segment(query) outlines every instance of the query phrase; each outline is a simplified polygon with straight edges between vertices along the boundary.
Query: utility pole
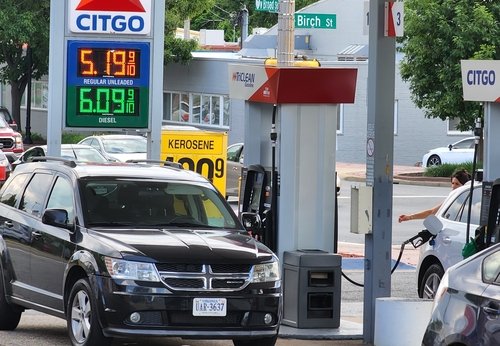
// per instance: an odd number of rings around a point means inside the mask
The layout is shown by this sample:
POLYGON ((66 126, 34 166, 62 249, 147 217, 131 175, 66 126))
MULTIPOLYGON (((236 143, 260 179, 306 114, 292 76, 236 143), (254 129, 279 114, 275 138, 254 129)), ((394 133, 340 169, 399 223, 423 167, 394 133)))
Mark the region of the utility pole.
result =
POLYGON ((277 39, 278 43, 277 62, 278 67, 293 66, 294 60, 294 24, 295 4, 295 0, 280 0, 279 4, 278 27, 277 39))

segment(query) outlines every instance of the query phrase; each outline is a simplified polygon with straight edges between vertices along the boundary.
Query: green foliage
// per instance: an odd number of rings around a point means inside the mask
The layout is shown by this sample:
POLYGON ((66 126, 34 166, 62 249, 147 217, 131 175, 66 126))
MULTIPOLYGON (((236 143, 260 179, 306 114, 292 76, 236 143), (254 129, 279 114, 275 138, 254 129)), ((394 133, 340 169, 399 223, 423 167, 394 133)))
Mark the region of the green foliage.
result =
MULTIPOLYGON (((64 132, 62 133, 61 142, 63 144, 75 144, 83 139, 88 135, 71 132, 64 132)), ((33 142, 33 144, 46 144, 47 142, 46 140, 41 134, 37 133, 31 133, 31 138, 33 142)))
POLYGON ((29 67, 26 53, 23 57, 22 44, 27 42, 31 48, 32 56, 31 72, 32 78, 37 79, 46 74, 48 70, 50 0, 0 0, 0 82, 10 84, 12 99, 11 112, 19 127, 22 127, 20 116, 20 105, 21 97, 27 84, 29 67))
POLYGON ((500 59, 500 2, 491 0, 406 0, 405 5, 405 36, 402 41, 401 51, 405 54, 401 66, 401 75, 404 80, 409 82, 413 100, 418 107, 424 110, 426 117, 443 119, 454 118, 459 119, 458 130, 471 130, 474 125, 474 119, 482 115, 481 106, 475 102, 463 102, 460 59, 500 59))
POLYGON ((170 62, 178 62, 183 64, 187 64, 192 58, 191 52, 199 46, 195 40, 188 40, 178 39, 172 36, 166 36, 165 39, 164 62, 166 64, 170 62))
MULTIPOLYGON (((464 162, 466 163, 454 164, 444 164, 436 166, 427 167, 424 172, 424 176, 433 177, 450 177, 456 170, 460 169, 464 169, 472 175, 472 171, 473 162, 464 162)), ((482 168, 482 163, 476 163, 476 170, 482 168)))
POLYGON ((73 132, 63 132, 62 134, 61 143, 64 144, 75 144, 77 143, 86 137, 87 137, 87 135, 75 133, 73 132))
MULTIPOLYGON (((241 28, 239 24, 239 18, 240 10, 245 6, 249 13, 249 33, 251 33, 253 28, 264 27, 269 28, 277 24, 279 14, 255 10, 255 0, 242 0, 238 1, 230 0, 216 0, 216 4, 210 7, 205 11, 196 17, 192 17, 191 25, 193 30, 208 29, 221 29, 225 30, 225 40, 228 42, 236 42, 240 35, 241 28)), ((295 11, 318 1, 316 0, 295 0, 295 11)))
POLYGON ((46 144, 46 139, 40 134, 35 132, 31 132, 31 139, 34 145, 35 144, 46 144))
POLYGON ((164 63, 166 64, 170 62, 179 62, 183 64, 187 64, 192 59, 191 52, 197 48, 197 44, 195 40, 186 41, 181 39, 176 39, 175 34, 176 28, 184 26, 184 20, 196 17, 201 13, 214 6, 216 0, 166 0, 165 3, 166 10, 165 19, 165 32, 164 63))

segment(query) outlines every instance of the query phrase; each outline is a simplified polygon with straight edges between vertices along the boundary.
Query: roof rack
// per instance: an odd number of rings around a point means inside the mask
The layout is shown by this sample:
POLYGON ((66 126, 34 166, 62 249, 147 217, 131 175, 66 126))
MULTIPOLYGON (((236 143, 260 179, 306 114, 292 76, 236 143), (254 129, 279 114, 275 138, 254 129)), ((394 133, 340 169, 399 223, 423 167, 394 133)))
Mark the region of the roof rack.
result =
POLYGON ((73 160, 68 159, 59 157, 47 156, 35 156, 33 157, 28 158, 27 162, 39 162, 52 161, 56 161, 61 162, 68 166, 74 169, 77 165, 75 161, 73 160))
POLYGON ((166 166, 172 167, 180 169, 184 169, 183 168, 182 164, 179 163, 166 160, 162 160, 144 159, 132 159, 125 161, 128 163, 153 163, 162 164, 166 166))

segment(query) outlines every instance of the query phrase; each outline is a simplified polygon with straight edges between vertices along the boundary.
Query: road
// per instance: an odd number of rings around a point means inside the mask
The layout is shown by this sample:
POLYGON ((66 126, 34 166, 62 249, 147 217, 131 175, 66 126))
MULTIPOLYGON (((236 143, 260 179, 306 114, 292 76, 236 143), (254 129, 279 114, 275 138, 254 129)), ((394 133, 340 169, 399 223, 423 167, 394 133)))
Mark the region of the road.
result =
MULTIPOLYGON (((406 240, 424 229, 423 220, 414 220, 401 223, 398 223, 398 216, 402 214, 414 213, 422 210, 429 209, 441 203, 452 190, 448 187, 440 187, 413 185, 397 184, 393 184, 393 200, 392 245, 400 245, 406 240)), ((350 198, 351 186, 358 186, 363 183, 341 180, 341 192, 338 198, 339 215, 338 220, 338 225, 339 233, 338 238, 339 242, 346 242, 351 243, 364 244, 364 235, 350 233, 350 218, 351 200, 350 198)))

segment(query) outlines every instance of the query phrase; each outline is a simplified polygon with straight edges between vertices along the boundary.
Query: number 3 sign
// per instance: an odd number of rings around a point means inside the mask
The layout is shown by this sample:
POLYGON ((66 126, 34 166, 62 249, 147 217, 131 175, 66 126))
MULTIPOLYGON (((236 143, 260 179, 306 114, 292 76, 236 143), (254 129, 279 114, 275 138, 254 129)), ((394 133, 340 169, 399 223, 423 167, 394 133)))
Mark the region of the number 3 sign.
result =
POLYGON ((404 34, 404 6, 403 1, 399 1, 395 2, 385 2, 385 22, 384 29, 385 36, 390 37, 402 37, 404 34))

